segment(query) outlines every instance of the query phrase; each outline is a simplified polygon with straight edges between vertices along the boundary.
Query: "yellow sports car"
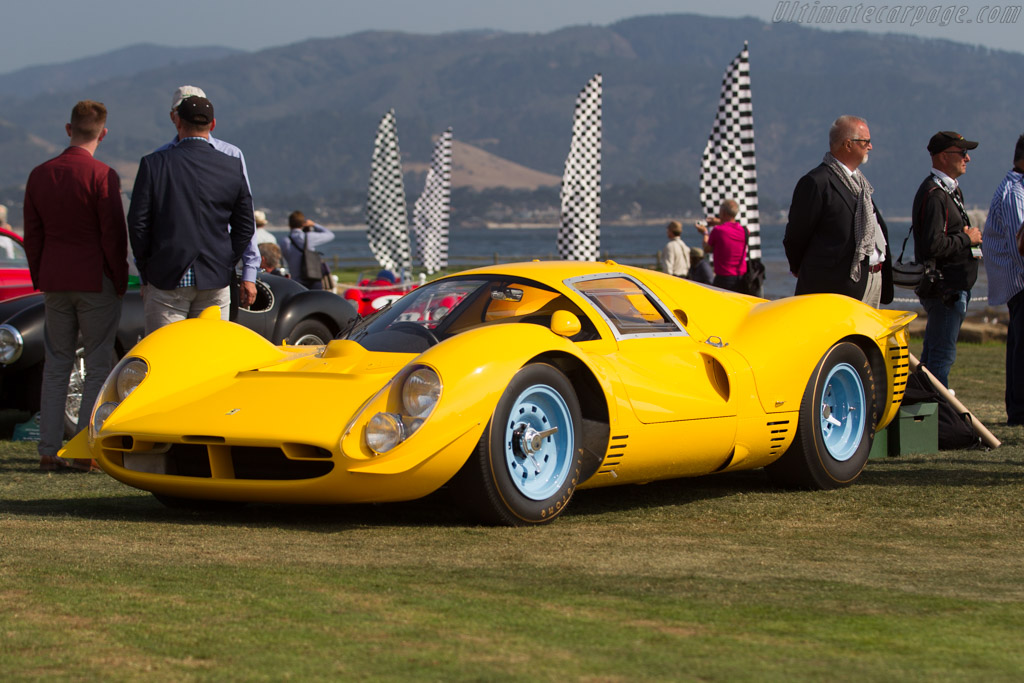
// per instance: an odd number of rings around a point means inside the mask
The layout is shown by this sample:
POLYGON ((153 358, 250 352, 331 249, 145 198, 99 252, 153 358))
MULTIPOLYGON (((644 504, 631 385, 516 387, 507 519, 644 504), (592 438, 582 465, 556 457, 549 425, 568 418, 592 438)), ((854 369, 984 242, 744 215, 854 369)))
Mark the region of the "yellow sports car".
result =
POLYGON ((564 512, 575 490, 762 467, 781 486, 831 488, 851 484, 864 468, 874 436, 899 410, 908 370, 907 326, 915 314, 875 309, 842 295, 811 295, 769 302, 614 263, 533 262, 476 269, 436 281, 413 291, 320 347, 275 345, 243 327, 208 314, 168 326, 143 339, 114 369, 100 394, 88 428, 66 446, 64 457, 95 458, 108 474, 173 506, 204 501, 339 503, 399 501, 420 498, 446 485, 483 522, 512 525, 545 524, 564 512))

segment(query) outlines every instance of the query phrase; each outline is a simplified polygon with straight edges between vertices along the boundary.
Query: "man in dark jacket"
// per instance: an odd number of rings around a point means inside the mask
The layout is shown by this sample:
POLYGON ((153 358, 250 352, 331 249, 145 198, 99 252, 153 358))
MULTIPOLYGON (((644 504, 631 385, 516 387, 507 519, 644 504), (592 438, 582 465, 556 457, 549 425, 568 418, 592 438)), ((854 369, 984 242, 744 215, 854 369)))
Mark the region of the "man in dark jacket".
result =
POLYGON ((252 198, 239 159, 219 152, 209 143, 209 136, 216 123, 212 104, 204 97, 188 97, 179 104, 177 122, 179 144, 143 157, 137 174, 128 216, 129 238, 143 284, 146 334, 164 325, 189 317, 195 317, 210 305, 220 306, 222 320, 229 317, 231 274, 255 231, 252 198))
POLYGON ((917 263, 933 264, 941 279, 933 280, 926 279, 916 291, 927 314, 927 320, 920 360, 943 385, 948 387, 948 375, 956 357, 959 330, 965 317, 971 289, 976 282, 982 237, 979 229, 970 225, 957 178, 964 174, 970 158, 968 152, 979 145, 952 131, 941 131, 932 136, 927 147, 932 160, 932 171, 919 188, 914 199, 912 211, 912 228, 917 263))
POLYGON ((796 295, 815 293, 837 293, 861 300, 873 306, 893 301, 893 289, 887 227, 872 199, 873 188, 858 168, 867 161, 872 146, 869 128, 862 118, 847 115, 837 118, 829 130, 829 150, 821 164, 799 180, 794 191, 784 238, 784 247, 791 271, 797 278, 796 295))

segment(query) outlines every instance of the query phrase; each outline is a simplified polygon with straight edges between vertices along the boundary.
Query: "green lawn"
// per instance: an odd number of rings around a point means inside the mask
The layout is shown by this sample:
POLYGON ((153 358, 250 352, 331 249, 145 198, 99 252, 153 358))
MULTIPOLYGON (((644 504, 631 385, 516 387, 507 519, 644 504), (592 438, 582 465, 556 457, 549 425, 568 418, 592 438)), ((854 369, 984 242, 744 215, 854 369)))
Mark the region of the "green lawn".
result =
POLYGON ((655 680, 1020 680, 1024 675, 1024 428, 1002 425, 1002 345, 963 345, 950 384, 1004 444, 1001 448, 873 460, 856 486, 834 492, 787 492, 771 489, 760 471, 578 493, 565 517, 537 530, 469 527, 439 498, 399 505, 306 508, 257 506, 216 513, 176 512, 104 475, 39 473, 34 444, 0 442, 0 666, 4 679, 204 680, 254 679, 612 681, 655 680))

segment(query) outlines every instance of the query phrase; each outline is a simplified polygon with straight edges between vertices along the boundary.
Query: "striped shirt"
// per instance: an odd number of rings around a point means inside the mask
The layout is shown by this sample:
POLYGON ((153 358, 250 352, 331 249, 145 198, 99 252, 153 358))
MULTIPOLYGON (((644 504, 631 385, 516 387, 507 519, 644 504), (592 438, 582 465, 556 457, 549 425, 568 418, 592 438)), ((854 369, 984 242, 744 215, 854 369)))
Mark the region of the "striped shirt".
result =
POLYGON ((1024 221, 1024 174, 1016 170, 1011 170, 1000 184, 993 197, 987 218, 982 246, 988 281, 988 305, 1003 305, 1024 288, 1024 259, 1017 250, 1016 234, 1024 221))

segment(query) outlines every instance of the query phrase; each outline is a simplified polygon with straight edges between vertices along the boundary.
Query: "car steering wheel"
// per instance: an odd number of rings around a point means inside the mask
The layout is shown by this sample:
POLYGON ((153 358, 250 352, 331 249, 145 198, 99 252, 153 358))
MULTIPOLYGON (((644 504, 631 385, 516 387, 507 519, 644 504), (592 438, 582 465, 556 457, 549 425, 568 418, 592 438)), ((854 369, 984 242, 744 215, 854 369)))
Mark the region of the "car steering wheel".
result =
POLYGON ((403 321, 394 324, 390 326, 389 330, 399 332, 410 332, 415 336, 419 336, 428 340, 430 346, 438 344, 439 340, 433 331, 415 322, 403 321))

